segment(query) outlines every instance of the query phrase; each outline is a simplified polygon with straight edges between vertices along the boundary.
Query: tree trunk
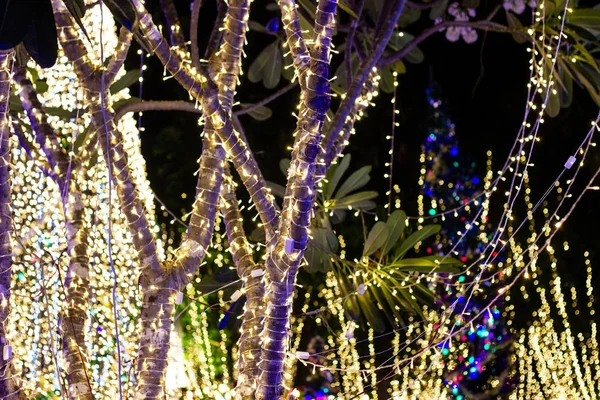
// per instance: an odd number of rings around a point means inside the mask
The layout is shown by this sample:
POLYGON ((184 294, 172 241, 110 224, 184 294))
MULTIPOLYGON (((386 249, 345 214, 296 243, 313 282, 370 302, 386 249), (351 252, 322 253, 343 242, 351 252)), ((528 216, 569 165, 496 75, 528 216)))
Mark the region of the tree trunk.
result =
POLYGON ((92 400, 93 396, 88 371, 88 358, 85 337, 89 305, 89 270, 88 239, 89 227, 85 222, 85 209, 78 185, 75 181, 78 177, 72 176, 72 190, 68 195, 68 202, 66 206, 66 222, 68 251, 70 259, 67 274, 65 281, 67 305, 61 316, 62 340, 63 356, 65 360, 68 385, 69 398, 76 400, 92 400))
POLYGON ((15 400, 19 398, 18 389, 13 376, 12 359, 5 360, 3 356, 4 348, 9 345, 5 335, 8 329, 8 318, 11 302, 12 251, 11 240, 12 222, 11 199, 10 172, 9 168, 11 159, 10 146, 10 133, 8 113, 8 103, 11 81, 11 73, 13 62, 13 55, 12 51, 0 51, 0 345, 1 349, 0 354, 0 399, 15 400))
POLYGON ((262 344, 262 356, 259 366, 261 371, 258 381, 257 398, 264 400, 275 400, 280 398, 283 393, 285 359, 289 346, 290 331, 289 322, 292 306, 296 275, 308 240, 308 231, 311 221, 311 215, 316 193, 316 176, 317 164, 325 161, 316 159, 321 153, 320 149, 321 135, 326 113, 329 107, 329 54, 337 4, 335 0, 319 0, 314 33, 316 40, 312 48, 306 81, 306 88, 302 90, 300 115, 296 131, 291 163, 288 173, 288 180, 279 227, 279 235, 275 244, 269 244, 266 267, 267 277, 267 305, 262 344))
POLYGON ((260 333, 264 316, 264 303, 263 299, 264 293, 263 267, 255 264, 252 255, 252 250, 246 238, 243 227, 243 219, 238 206, 233 182, 223 182, 221 209, 224 216, 229 244, 238 275, 242 279, 246 300, 238 344, 239 349, 238 370, 238 378, 236 388, 236 398, 247 400, 253 399, 256 388, 256 378, 258 374, 258 362, 260 358, 260 333))

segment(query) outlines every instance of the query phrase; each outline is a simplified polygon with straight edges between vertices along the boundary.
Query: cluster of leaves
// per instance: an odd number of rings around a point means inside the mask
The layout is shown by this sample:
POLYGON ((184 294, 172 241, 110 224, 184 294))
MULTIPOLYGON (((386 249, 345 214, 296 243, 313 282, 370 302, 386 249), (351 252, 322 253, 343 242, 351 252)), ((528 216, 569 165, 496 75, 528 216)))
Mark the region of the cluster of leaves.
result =
POLYGON ((534 30, 536 39, 535 43, 536 49, 544 61, 542 74, 545 81, 555 81, 554 90, 549 91, 546 107, 547 116, 553 117, 557 116, 562 108, 569 108, 573 99, 573 81, 588 92, 592 99, 600 106, 600 60, 596 57, 600 50, 600 5, 593 9, 573 9, 571 12, 567 11, 564 23, 562 18, 567 0, 547 0, 545 4, 544 18, 538 20, 533 27, 524 27, 518 18, 511 11, 506 11, 508 25, 517 32, 513 37, 518 43, 526 43, 526 31, 534 30), (557 54, 556 61, 553 69, 553 59, 558 36, 562 28, 564 34, 561 40, 561 46, 557 54), (545 47, 550 43, 551 47, 545 47))
POLYGON ((336 262, 338 279, 345 303, 345 309, 348 317, 358 321, 362 316, 374 330, 381 332, 385 330, 385 319, 393 326, 403 323, 402 312, 422 314, 421 304, 432 303, 436 297, 429 288, 420 282, 424 274, 457 273, 462 263, 454 258, 438 256, 427 256, 415 258, 406 258, 407 254, 418 244, 440 232, 440 225, 428 225, 409 234, 407 232, 407 219, 404 210, 395 210, 386 221, 377 221, 371 229, 365 241, 361 259, 357 262, 336 262))
MULTIPOLYGON (((350 164, 351 156, 347 155, 329 170, 323 185, 317 196, 317 205, 311 227, 311 239, 304 254, 306 261, 305 270, 310 273, 334 271, 343 295, 347 315, 354 320, 364 319, 378 332, 385 330, 387 319, 393 326, 402 323, 401 312, 421 313, 421 303, 431 303, 435 297, 428 287, 418 282, 422 274, 458 272, 461 262, 449 257, 431 256, 416 258, 406 258, 407 254, 417 245, 440 231, 440 225, 429 225, 407 235, 407 219, 405 211, 395 210, 385 222, 376 222, 365 238, 360 260, 353 261, 337 256, 340 244, 333 227, 346 219, 348 212, 368 212, 377 208, 374 200, 379 193, 372 191, 361 191, 370 181, 371 166, 363 166, 344 179, 350 164)), ((269 187, 277 197, 284 197, 284 187, 269 181, 269 187)), ((285 176, 289 167, 289 160, 285 159, 280 162, 280 167, 285 176)))

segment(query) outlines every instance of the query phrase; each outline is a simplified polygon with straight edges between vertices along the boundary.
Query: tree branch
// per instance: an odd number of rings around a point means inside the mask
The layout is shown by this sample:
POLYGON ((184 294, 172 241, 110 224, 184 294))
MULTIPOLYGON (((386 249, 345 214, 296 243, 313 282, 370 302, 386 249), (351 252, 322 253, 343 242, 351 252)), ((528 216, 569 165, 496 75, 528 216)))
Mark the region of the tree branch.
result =
POLYGON ((129 30, 122 26, 120 29, 118 41, 116 48, 115 53, 111 59, 106 69, 105 78, 106 85, 110 86, 114 81, 116 76, 121 69, 125 61, 127 54, 129 50, 132 38, 132 34, 129 30))
POLYGON ((515 30, 500 24, 499 24, 485 20, 483 21, 444 21, 436 25, 434 25, 426 29, 418 36, 404 46, 404 47, 394 54, 388 57, 382 57, 379 63, 379 67, 386 67, 403 58, 428 37, 449 27, 470 27, 474 29, 489 31, 518 34, 528 40, 532 39, 528 35, 521 31, 515 30))
POLYGON ((198 114, 202 114, 202 109, 195 103, 184 101, 137 101, 126 103, 119 107, 115 111, 115 118, 118 120, 122 118, 125 114, 132 112, 157 111, 180 111, 198 114))
POLYGON ((283 24, 287 39, 286 43, 291 52, 294 67, 301 83, 303 83, 302 77, 307 69, 310 59, 309 51, 302 36, 296 4, 294 0, 279 0, 279 4, 281 11, 283 24))
POLYGON ((326 159, 325 161, 327 166, 337 157, 337 154, 331 154, 335 144, 338 134, 342 128, 353 108, 356 100, 360 94, 367 79, 383 53, 392 34, 399 18, 403 11, 405 0, 397 0, 395 7, 386 22, 386 26, 381 29, 381 35, 375 42, 374 49, 371 53, 360 66, 351 86, 348 90, 336 113, 324 140, 325 145, 326 159))
POLYGON ((62 194, 65 189, 65 183, 69 160, 67 154, 57 141, 55 132, 48 122, 47 115, 43 107, 38 98, 37 93, 32 83, 26 75, 27 71, 24 66, 19 66, 14 69, 14 73, 13 77, 15 86, 23 107, 29 119, 36 141, 42 150, 46 157, 50 168, 50 173, 60 189, 62 194))
POLYGON ((203 4, 203 0, 194 0, 191 7, 190 28, 190 46, 192 66, 197 69, 201 68, 200 67, 200 59, 198 43, 198 24, 199 20, 200 10, 203 4))

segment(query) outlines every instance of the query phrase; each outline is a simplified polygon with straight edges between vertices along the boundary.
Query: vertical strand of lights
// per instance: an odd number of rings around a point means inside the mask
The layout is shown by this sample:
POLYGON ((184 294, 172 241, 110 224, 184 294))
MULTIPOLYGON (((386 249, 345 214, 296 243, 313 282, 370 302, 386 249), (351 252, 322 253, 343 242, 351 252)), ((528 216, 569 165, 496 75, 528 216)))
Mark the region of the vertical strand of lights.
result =
POLYGON ((392 105, 392 123, 390 135, 386 137, 390 142, 389 159, 385 166, 389 167, 389 171, 383 176, 389 180, 389 185, 388 190, 386 194, 388 197, 388 201, 385 207, 387 210, 387 215, 389 216, 391 212, 392 205, 392 201, 393 179, 393 169, 395 137, 395 132, 400 123, 396 122, 396 115, 400 111, 396 109, 397 93, 398 82, 397 79, 398 74, 395 70, 393 73, 393 83, 394 87, 392 99, 391 101, 392 105))

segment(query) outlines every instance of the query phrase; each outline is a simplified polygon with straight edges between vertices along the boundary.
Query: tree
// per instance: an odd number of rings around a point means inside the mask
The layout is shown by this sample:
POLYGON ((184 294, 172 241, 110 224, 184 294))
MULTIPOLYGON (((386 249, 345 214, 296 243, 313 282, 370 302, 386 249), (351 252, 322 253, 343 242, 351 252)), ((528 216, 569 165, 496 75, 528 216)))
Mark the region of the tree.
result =
MULTIPOLYGON (((84 215, 93 207, 81 189, 89 163, 102 157, 108 176, 108 193, 116 192, 119 210, 127 224, 140 272, 139 344, 135 371, 136 399, 164 399, 165 379, 174 308, 186 286, 196 275, 210 245, 218 210, 224 215, 229 245, 246 300, 241 329, 236 395, 241 398, 278 399, 284 392, 284 375, 290 337, 290 325, 297 276, 313 231, 328 227, 324 217, 317 221, 312 216, 330 207, 319 210, 313 206, 329 172, 333 178, 354 127, 381 85, 383 90, 391 74, 404 72, 403 59, 417 61, 424 56, 417 46, 428 37, 444 29, 449 40, 476 40, 475 29, 512 33, 516 40, 529 41, 544 56, 538 67, 540 92, 551 116, 570 103, 573 79, 585 86, 597 102, 599 89, 591 83, 599 76, 597 63, 586 47, 592 42, 584 31, 595 23, 595 10, 579 10, 570 16, 576 50, 568 54, 559 50, 556 57, 535 39, 538 29, 553 44, 554 34, 543 27, 560 25, 563 3, 532 27, 523 28, 517 17, 507 11, 508 26, 492 21, 501 7, 500 3, 484 21, 468 21, 474 10, 444 1, 417 4, 401 0, 350 4, 333 0, 319 0, 318 4, 280 0, 283 33, 276 33, 278 40, 255 59, 248 72, 252 80, 260 76, 268 89, 278 85, 282 62, 288 58, 300 91, 293 145, 281 208, 270 191, 233 110, 235 92, 241 71, 243 46, 249 25, 249 0, 218 2, 223 19, 216 22, 203 62, 199 55, 197 29, 201 1, 192 3, 190 45, 186 42, 173 2, 161 1, 169 26, 170 42, 164 37, 141 0, 106 0, 115 19, 122 25, 113 55, 90 51, 85 35, 95 28, 83 24, 84 2, 51 0, 56 24, 29 23, 24 27, 41 29, 32 34, 1 33, 12 39, 4 41, 2 93, 8 92, 10 69, 14 75, 14 86, 34 137, 37 160, 39 147, 44 171, 60 190, 66 227, 68 263, 61 329, 68 395, 72 398, 94 398, 85 345, 90 291, 90 230, 94 225, 84 215), (194 203, 185 237, 175 252, 164 258, 154 231, 152 216, 142 198, 134 157, 119 126, 119 117, 130 111, 168 109, 201 113, 204 120, 202 153, 194 203), (63 144, 48 120, 50 110, 40 103, 35 85, 23 59, 23 48, 43 67, 52 54, 39 58, 42 45, 56 36, 84 94, 79 108, 91 118, 78 129, 83 139, 72 135, 66 143, 77 143, 78 154, 63 144), (133 38, 157 57, 194 102, 133 102, 118 104, 113 90, 133 38), (235 189, 238 179, 247 190, 264 228, 264 260, 258 262, 245 234, 235 189), (434 24, 413 37, 401 29, 418 18, 421 9, 431 9, 432 20, 447 14, 454 17, 434 24), (339 84, 331 84, 334 41, 345 48, 339 84), (15 67, 9 67, 13 54, 7 51, 23 41, 15 67), (333 116, 328 116, 335 91, 341 98, 333 116), (290 55, 282 55, 280 40, 290 55), (239 178, 235 178, 228 164, 232 164, 239 178)), ((419 280, 419 273, 448 272, 453 261, 404 259, 407 252, 439 228, 428 226, 399 240, 404 231, 406 214, 392 214, 387 221, 375 223, 364 243, 359 278, 376 273, 379 267, 401 267, 379 281, 419 280), (387 253, 397 244, 397 252, 387 253)), ((371 297, 388 295, 372 283, 357 281, 346 287, 350 313, 357 302, 368 323, 376 330, 378 321, 371 297)), ((399 320, 396 311, 419 312, 414 296, 385 297, 391 321, 399 320)), ((8 264, 2 271, 2 317, 9 311, 11 268, 8 264)), ((9 254, 11 228, 7 221, 10 209, 5 207, 1 234, 3 254, 9 254)), ((123 396, 118 319, 115 312, 119 396, 123 396)), ((2 6, 6 14, 22 17, 24 10, 7 2, 2 6)), ((370 198, 345 199, 346 205, 360 210, 370 198)), ((2 113, 2 148, 8 145, 7 115, 2 113)), ((8 188, 7 160, 0 167, 1 187, 8 188)), ((9 373, 0 393, 17 393, 9 373)), ((264 113, 263 103, 247 107, 244 112, 264 113)), ((13 129, 20 142, 28 143, 17 126, 13 129)), ((118 302, 116 283, 112 291, 113 308, 118 302)), ((10 97, 2 95, 2 107, 6 109, 10 97)), ((109 232, 113 205, 109 199, 109 232)), ((112 255, 109 233, 108 256, 112 255)))

